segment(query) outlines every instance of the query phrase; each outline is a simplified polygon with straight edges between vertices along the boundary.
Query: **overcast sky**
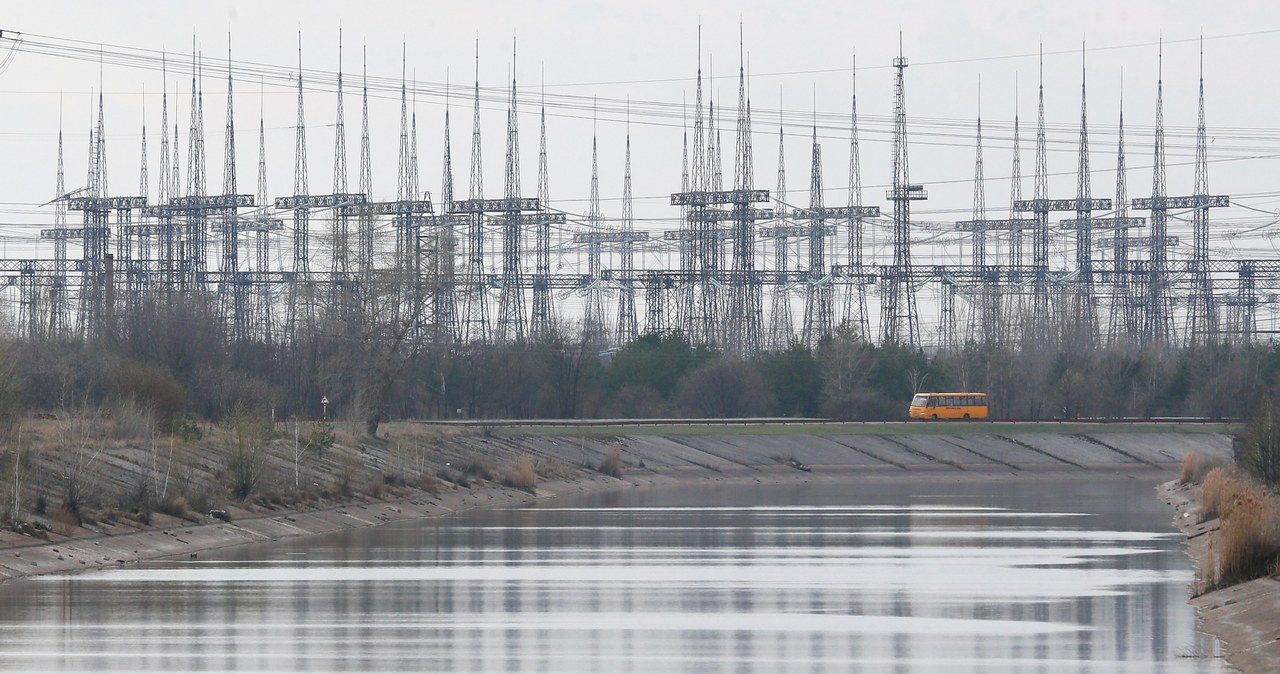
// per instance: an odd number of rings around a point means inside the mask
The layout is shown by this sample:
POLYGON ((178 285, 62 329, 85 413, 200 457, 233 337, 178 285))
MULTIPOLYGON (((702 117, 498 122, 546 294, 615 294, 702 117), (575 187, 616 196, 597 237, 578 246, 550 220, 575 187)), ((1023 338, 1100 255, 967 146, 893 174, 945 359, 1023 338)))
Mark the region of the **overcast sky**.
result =
MULTIPOLYGON (((36 45, 74 40, 170 53, 175 61, 169 75, 170 126, 179 123, 185 177, 192 38, 204 56, 204 111, 210 192, 222 191, 227 33, 231 34, 234 61, 250 63, 235 85, 239 192, 256 188, 258 111, 266 115, 270 193, 292 194, 296 95, 286 78, 297 68, 298 31, 302 34, 311 193, 328 192, 332 185, 338 30, 343 29, 348 158, 353 191, 359 153, 361 48, 367 45, 376 198, 395 197, 399 102, 402 43, 415 84, 422 188, 439 195, 446 78, 452 83, 453 166, 459 195, 467 192, 476 41, 484 106, 485 194, 497 197, 502 189, 505 115, 502 97, 516 38, 523 192, 536 193, 539 103, 545 76, 552 203, 568 212, 585 213, 590 177, 592 99, 598 99, 600 178, 606 216, 620 210, 626 101, 629 97, 638 228, 657 230, 676 228, 667 195, 680 188, 681 102, 692 108, 701 22, 704 75, 715 74, 706 89, 723 109, 726 182, 730 183, 740 22, 750 63, 756 185, 775 188, 780 109, 785 119, 789 203, 808 203, 810 129, 817 111, 828 206, 847 202, 848 122, 856 56, 865 203, 881 205, 889 176, 893 59, 901 49, 910 62, 906 82, 913 182, 925 183, 932 197, 916 211, 923 222, 967 219, 972 206, 975 121, 981 80, 987 207, 996 215, 1009 206, 1012 120, 1020 114, 1026 194, 1031 195, 1036 112, 1037 50, 1043 41, 1051 197, 1074 197, 1082 65, 1087 69, 1093 195, 1112 196, 1122 72, 1131 197, 1149 195, 1158 41, 1163 34, 1169 194, 1192 193, 1199 37, 1203 33, 1212 192, 1231 194, 1240 206, 1214 216, 1222 233, 1264 226, 1280 206, 1276 63, 1280 63, 1280 13, 1272 2, 920 2, 569 2, 256 2, 144 0, 126 3, 9 0, 0 13, 0 30, 20 41, 0 40, 0 220, 4 255, 28 248, 34 225, 49 222, 54 185, 58 118, 64 127, 68 190, 83 185, 92 91, 99 90, 99 67, 92 57, 39 54, 36 45), (262 63, 282 76, 259 80, 262 63)), ((111 192, 138 192, 139 147, 144 99, 153 197, 158 169, 161 74, 152 68, 109 65, 102 68, 111 192)), ((1214 236, 1215 248, 1279 256, 1270 238, 1214 236)))

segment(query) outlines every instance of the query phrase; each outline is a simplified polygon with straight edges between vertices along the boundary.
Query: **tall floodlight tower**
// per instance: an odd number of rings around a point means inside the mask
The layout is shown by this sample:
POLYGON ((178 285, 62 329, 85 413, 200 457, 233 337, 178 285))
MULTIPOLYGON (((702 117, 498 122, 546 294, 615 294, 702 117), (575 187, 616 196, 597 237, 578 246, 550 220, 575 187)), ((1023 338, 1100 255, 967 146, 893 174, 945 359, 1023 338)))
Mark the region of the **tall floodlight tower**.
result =
POLYGON ((524 342, 526 334, 524 293, 521 260, 522 252, 521 239, 523 222, 520 216, 520 178, 515 46, 513 42, 512 76, 508 101, 504 196, 508 202, 506 211, 503 215, 502 278, 499 299, 499 312, 497 328, 497 342, 524 342))
POLYGON ((906 126, 904 73, 909 62, 901 54, 894 59, 895 77, 895 119, 893 161, 893 182, 886 198, 894 203, 893 232, 893 263, 886 273, 881 320, 881 343, 915 347, 920 344, 920 338, 912 276, 910 242, 910 202, 928 198, 922 185, 910 183, 906 126))

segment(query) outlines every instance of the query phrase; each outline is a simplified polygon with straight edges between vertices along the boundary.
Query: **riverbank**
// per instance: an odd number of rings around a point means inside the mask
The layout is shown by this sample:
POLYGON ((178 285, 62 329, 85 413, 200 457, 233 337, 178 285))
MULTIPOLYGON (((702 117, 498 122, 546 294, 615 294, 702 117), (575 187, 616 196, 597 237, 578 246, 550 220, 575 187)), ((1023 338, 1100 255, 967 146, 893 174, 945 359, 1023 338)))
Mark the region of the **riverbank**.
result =
MULTIPOLYGON (((289 462, 287 455, 263 454, 263 471, 274 466, 274 478, 251 498, 211 500, 212 511, 227 521, 187 509, 178 516, 156 512, 35 528, 0 533, 0 579, 128 564, 169 557, 187 557, 222 547, 442 515, 479 507, 510 506, 563 494, 699 481, 763 481, 797 483, 832 481, 1088 480, 1104 474, 1153 476, 1174 470, 1186 452, 1229 454, 1230 437, 1217 433, 1095 431, 1087 433, 1024 432, 993 435, 914 433, 910 425, 898 433, 827 434, 673 433, 571 435, 550 430, 489 429, 476 433, 413 435, 332 450, 301 465, 289 462), (526 489, 503 485, 522 462, 535 473, 526 489), (299 480, 314 487, 307 498, 290 497, 280 484, 299 480), (617 459, 621 479, 600 473, 612 457, 617 459), (344 497, 337 481, 362 487, 344 497)), ((155 463, 122 461, 122 457, 139 449, 125 446, 99 449, 83 478, 129 485, 146 484, 156 474, 155 463)), ((208 490, 229 472, 212 470, 219 448, 207 446, 200 459, 209 480, 194 487, 208 490)))
MULTIPOLYGON (((1221 641, 1229 663, 1245 674, 1275 672, 1280 671, 1280 577, 1265 577, 1206 592, 1201 580, 1196 582, 1190 603, 1196 607, 1201 623, 1201 631, 1216 637, 1221 641)), ((1160 493, 1175 509, 1174 523, 1187 537, 1187 551, 1196 566, 1198 578, 1207 575, 1200 571, 1215 568, 1219 522, 1218 518, 1202 521, 1196 499, 1199 486, 1179 484, 1175 481, 1161 485, 1160 493)))

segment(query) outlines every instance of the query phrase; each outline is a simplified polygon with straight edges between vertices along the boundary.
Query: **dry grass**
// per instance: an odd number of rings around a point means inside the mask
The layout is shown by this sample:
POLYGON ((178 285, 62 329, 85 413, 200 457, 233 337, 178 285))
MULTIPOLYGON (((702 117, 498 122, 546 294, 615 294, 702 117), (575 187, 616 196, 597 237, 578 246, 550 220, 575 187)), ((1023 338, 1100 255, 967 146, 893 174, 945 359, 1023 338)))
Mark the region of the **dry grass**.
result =
POLYGON ((1200 497, 1201 513, 1202 520, 1206 520, 1225 516, 1229 513, 1238 492, 1245 484, 1228 469, 1219 467, 1211 469, 1203 478, 1200 497))
POLYGON ((418 477, 417 484, 418 488, 433 495, 437 495, 444 490, 445 482, 433 475, 427 473, 423 473, 418 477))
POLYGON ((1223 519, 1218 537, 1218 586, 1227 585, 1264 576, 1273 571, 1280 551, 1280 529, 1277 525, 1277 514, 1275 500, 1259 488, 1247 486, 1238 493, 1228 516, 1223 519))
POLYGON ((539 457, 534 463, 534 470, 539 477, 550 479, 554 479, 571 477, 579 473, 573 466, 559 460, 539 457))
POLYGON ((533 492, 536 488, 538 476, 532 459, 527 455, 520 455, 501 474, 501 483, 505 486, 533 492))
POLYGON ((1221 459, 1213 457, 1206 457, 1197 452, 1192 451, 1186 454, 1183 459, 1179 479, 1179 484, 1198 484, 1202 482, 1210 471, 1216 468, 1222 468, 1226 466, 1226 462, 1221 459))
POLYGON ((1221 467, 1214 467, 1204 475, 1200 498, 1202 511, 1206 519, 1216 516, 1220 518, 1218 535, 1214 545, 1216 564, 1203 572, 1212 571, 1212 578, 1203 578, 1199 586, 1211 589, 1225 586, 1263 576, 1274 571, 1280 556, 1280 503, 1268 491, 1221 467))
POLYGON ((603 474, 617 478, 622 478, 622 462, 620 449, 615 447, 605 458, 598 467, 598 471, 603 474))
POLYGON ((52 531, 60 535, 67 536, 71 536, 81 524, 81 518, 76 509, 62 505, 50 512, 49 517, 52 531))

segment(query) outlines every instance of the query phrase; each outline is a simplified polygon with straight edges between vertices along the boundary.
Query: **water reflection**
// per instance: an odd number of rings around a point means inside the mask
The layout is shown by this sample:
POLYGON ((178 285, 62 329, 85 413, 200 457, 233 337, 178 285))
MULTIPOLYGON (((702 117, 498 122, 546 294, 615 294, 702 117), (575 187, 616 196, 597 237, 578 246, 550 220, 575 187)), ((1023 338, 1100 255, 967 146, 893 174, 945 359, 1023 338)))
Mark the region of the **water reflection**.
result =
POLYGON ((1117 479, 1055 484, 1031 480, 1013 484, 707 486, 643 490, 550 502, 531 508, 489 511, 265 546, 248 546, 203 559, 16 582, 0 589, 0 668, 13 670, 250 671, 268 670, 649 672, 672 671, 938 671, 1219 671, 1219 661, 1185 657, 1211 648, 1194 633, 1194 613, 1185 603, 1190 570, 1166 510, 1147 485, 1117 479))

